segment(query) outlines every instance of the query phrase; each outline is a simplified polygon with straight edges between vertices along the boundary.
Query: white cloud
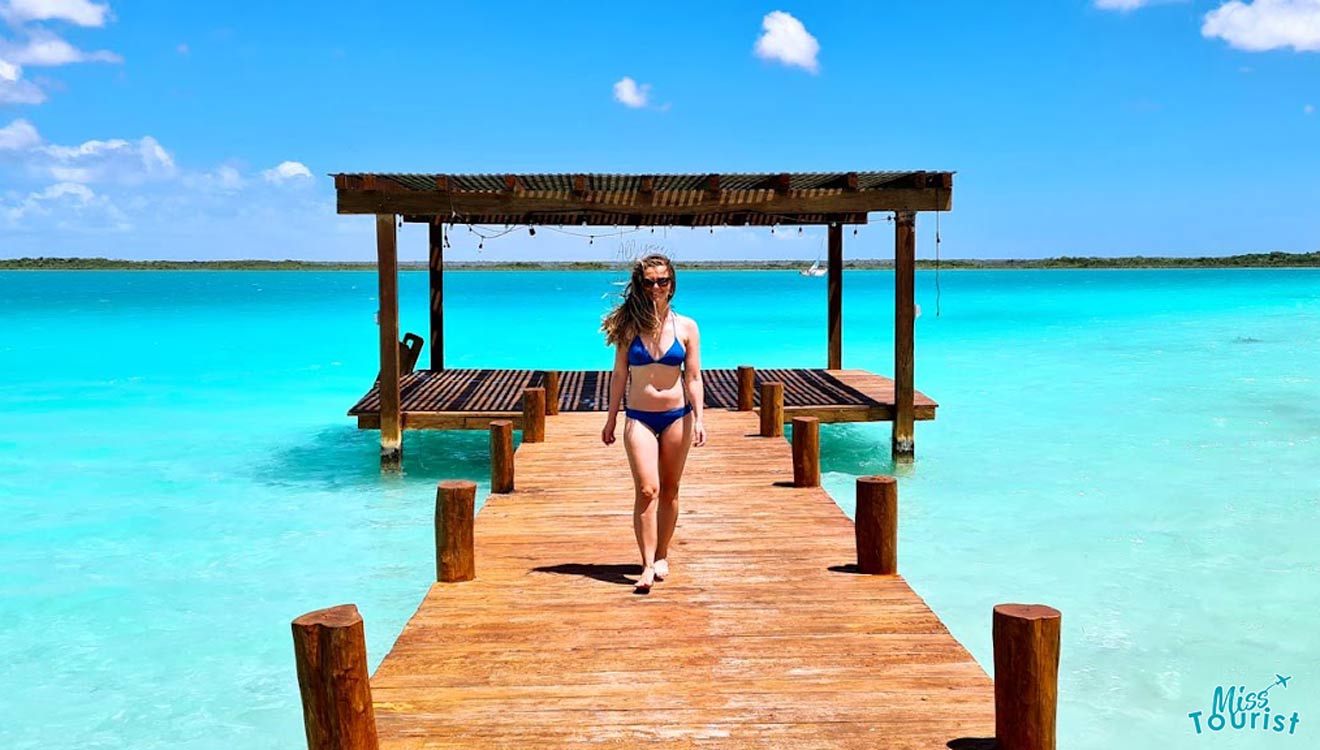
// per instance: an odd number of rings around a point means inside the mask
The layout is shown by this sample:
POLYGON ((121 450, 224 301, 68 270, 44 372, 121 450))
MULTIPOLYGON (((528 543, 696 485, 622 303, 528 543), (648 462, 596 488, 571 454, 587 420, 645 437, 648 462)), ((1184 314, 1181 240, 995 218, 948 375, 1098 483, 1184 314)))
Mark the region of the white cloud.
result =
POLYGON ((1303 107, 1303 112, 1307 115, 1313 115, 1316 109, 1315 106, 1311 104, 1308 104, 1303 107))
POLYGON ((632 108, 640 108, 648 106, 651 84, 643 84, 639 86, 631 77, 624 77, 613 85, 614 98, 625 105, 632 108))
POLYGON ((1206 14, 1201 31, 1205 38, 1222 38, 1235 48, 1248 51, 1263 51, 1290 47, 1296 51, 1320 51, 1320 0, 1233 0, 1206 14))
POLYGON ((29 32, 26 43, 19 45, 0 40, 0 55, 14 63, 36 66, 56 66, 81 62, 122 62, 122 58, 113 52, 103 50, 92 52, 85 52, 76 48, 60 37, 50 32, 40 29, 34 29, 29 32))
POLYGON ((762 59, 779 61, 787 65, 801 67, 813 73, 818 71, 817 55, 819 51, 819 43, 794 16, 782 11, 773 11, 764 17, 762 23, 764 33, 757 39, 754 49, 756 55, 762 59))
POLYGON ((0 129, 0 151, 21 151, 29 149, 40 144, 41 138, 35 127, 25 119, 19 119, 0 129))
POLYGON ((1095 0, 1095 6, 1100 9, 1109 10, 1129 11, 1151 4, 1151 0, 1095 0))
POLYGON ((46 100, 46 95, 41 89, 32 83, 22 79, 22 67, 0 58, 0 104, 38 104, 46 100))
POLYGON ((112 231, 121 232, 131 229, 132 225, 125 213, 107 197, 96 193, 85 185, 74 183, 57 183, 13 201, 0 200, 0 227, 10 230, 19 230, 37 220, 48 222, 54 229, 69 230, 83 233, 112 231))
POLYGON ((176 52, 181 55, 185 55, 189 54, 190 50, 188 43, 181 43, 176 46, 176 52))
POLYGON ((262 177, 268 182, 280 184, 296 179, 304 178, 311 179, 312 175, 308 168, 300 162, 292 161, 284 161, 275 167, 262 171, 262 177))
POLYGON ((109 6, 84 0, 9 0, 9 2, 0 4, 0 16, 14 24, 30 21, 42 21, 57 20, 70 22, 80 26, 93 27, 103 26, 109 15, 109 6))
POLYGON ((41 146, 37 151, 46 158, 37 162, 37 169, 47 171, 55 180, 81 183, 110 182, 136 184, 155 179, 166 179, 175 175, 175 164, 170 154, 152 136, 146 136, 135 142, 121 139, 87 141, 78 146, 41 146))

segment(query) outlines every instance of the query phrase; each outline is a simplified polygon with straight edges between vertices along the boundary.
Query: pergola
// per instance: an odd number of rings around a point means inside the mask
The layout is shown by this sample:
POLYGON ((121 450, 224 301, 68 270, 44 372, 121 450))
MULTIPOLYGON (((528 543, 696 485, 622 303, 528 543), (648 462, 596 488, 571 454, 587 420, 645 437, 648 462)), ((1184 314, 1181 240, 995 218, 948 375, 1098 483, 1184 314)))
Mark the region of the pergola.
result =
POLYGON ((430 324, 430 369, 444 370, 443 313, 443 252, 445 227, 455 224, 642 226, 790 226, 823 225, 828 226, 827 369, 842 369, 842 285, 844 224, 867 224, 870 212, 893 212, 895 228, 895 358, 892 450, 896 459, 912 458, 914 447, 914 309, 915 213, 951 210, 952 172, 873 172, 627 175, 609 174, 334 174, 338 213, 376 215, 380 313, 379 423, 383 464, 400 461, 404 422, 400 408, 400 378, 396 219, 429 224, 430 324))

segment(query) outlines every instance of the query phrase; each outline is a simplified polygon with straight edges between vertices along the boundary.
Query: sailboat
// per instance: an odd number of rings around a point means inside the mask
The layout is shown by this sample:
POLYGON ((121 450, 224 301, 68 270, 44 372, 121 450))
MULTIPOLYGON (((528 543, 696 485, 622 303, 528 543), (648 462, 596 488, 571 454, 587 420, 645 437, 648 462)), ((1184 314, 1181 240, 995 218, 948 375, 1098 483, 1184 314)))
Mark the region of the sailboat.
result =
POLYGON ((823 276, 827 273, 827 269, 821 268, 819 259, 818 257, 810 267, 799 270, 800 275, 815 277, 823 276))

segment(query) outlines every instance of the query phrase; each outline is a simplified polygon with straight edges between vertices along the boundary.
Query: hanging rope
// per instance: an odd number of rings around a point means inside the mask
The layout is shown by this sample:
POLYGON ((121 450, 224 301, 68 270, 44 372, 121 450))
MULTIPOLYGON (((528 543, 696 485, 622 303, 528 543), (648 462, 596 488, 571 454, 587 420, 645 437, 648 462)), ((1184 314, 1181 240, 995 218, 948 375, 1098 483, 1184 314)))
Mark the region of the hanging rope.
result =
POLYGON ((937 206, 935 211, 936 223, 935 256, 936 315, 940 318, 941 310, 940 266, 940 252, 941 244, 940 221, 940 213, 939 209, 940 201, 939 187, 937 184, 936 191, 936 202, 937 206))

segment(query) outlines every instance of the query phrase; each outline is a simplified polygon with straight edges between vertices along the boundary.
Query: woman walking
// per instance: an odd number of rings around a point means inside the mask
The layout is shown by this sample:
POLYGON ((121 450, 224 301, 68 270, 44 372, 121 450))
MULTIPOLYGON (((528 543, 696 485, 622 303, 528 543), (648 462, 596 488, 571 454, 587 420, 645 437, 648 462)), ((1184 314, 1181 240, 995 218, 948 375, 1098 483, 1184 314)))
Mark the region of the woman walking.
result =
POLYGON ((678 491, 689 448, 706 444, 706 432, 702 422, 704 393, 700 373, 699 330, 693 319, 672 312, 671 303, 677 287, 674 267, 665 255, 650 254, 636 262, 622 302, 601 323, 607 344, 616 347, 607 420, 601 434, 606 446, 615 442, 616 418, 626 391, 627 400, 624 440, 635 491, 633 526, 644 568, 635 589, 642 594, 669 574, 668 555, 679 511, 678 491))

